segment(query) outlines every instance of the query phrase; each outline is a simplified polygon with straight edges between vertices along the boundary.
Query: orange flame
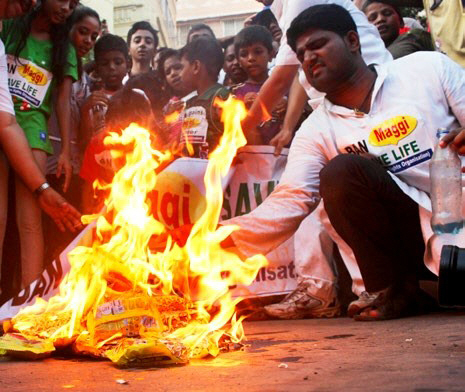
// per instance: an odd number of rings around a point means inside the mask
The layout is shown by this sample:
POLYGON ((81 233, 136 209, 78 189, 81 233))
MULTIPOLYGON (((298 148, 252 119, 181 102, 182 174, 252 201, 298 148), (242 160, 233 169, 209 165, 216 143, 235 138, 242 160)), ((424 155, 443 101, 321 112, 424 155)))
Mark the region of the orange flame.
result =
POLYGON ((158 169, 172 158, 172 154, 153 149, 148 131, 132 123, 121 135, 113 133, 104 141, 114 145, 133 146, 126 154, 124 166, 115 174, 105 206, 104 212, 97 217, 95 230, 91 244, 78 246, 68 255, 72 268, 60 286, 60 294, 46 302, 42 300, 20 312, 13 320, 14 328, 26 337, 47 339, 57 343, 73 342, 84 352, 94 353, 106 348, 106 356, 116 361, 120 360, 119 350, 125 341, 116 350, 113 346, 121 339, 135 336, 146 339, 153 339, 166 345, 178 343, 187 349, 187 358, 196 358, 219 354, 219 340, 226 334, 235 343, 245 338, 241 318, 237 320, 234 308, 241 298, 233 299, 229 288, 234 285, 251 285, 258 271, 267 263, 263 256, 258 255, 243 261, 233 252, 223 249, 220 245, 237 227, 227 226, 217 227, 223 202, 222 179, 226 176, 237 150, 246 143, 240 124, 247 113, 243 103, 231 97, 226 101, 218 101, 217 105, 221 107, 224 133, 219 145, 210 155, 204 180, 206 189, 206 208, 199 220, 195 223, 184 247, 177 246, 169 234, 165 250, 158 252, 150 249, 149 240, 166 232, 165 226, 154 218, 152 203, 149 196, 156 186, 158 169), (119 309, 125 309, 124 323, 118 313, 119 309))

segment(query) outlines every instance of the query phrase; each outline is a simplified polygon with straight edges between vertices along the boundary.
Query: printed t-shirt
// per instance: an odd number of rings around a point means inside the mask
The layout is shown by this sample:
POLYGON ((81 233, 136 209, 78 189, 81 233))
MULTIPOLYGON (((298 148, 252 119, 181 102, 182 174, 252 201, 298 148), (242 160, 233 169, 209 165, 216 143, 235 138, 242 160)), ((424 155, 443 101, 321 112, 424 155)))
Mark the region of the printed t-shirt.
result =
MULTIPOLYGON (((78 174, 80 169, 82 158, 82 154, 79 149, 77 137, 80 121, 80 109, 83 103, 88 97, 90 94, 90 82, 89 77, 84 71, 81 77, 81 79, 75 82, 72 87, 70 106, 71 106, 70 129, 71 151, 71 162, 73 169, 73 173, 78 174)), ((48 122, 49 136, 54 150, 53 154, 48 157, 46 172, 48 174, 55 174, 57 169, 58 159, 61 152, 62 145, 61 136, 59 130, 57 115, 55 110, 53 110, 48 122)))
MULTIPOLYGON (((273 118, 261 124, 258 128, 264 144, 268 145, 272 138, 280 131, 282 124, 282 119, 273 118)), ((234 86, 232 89, 233 94, 239 99, 243 101, 249 93, 258 93, 260 90, 263 84, 254 83, 247 82, 234 86)))
POLYGON ((103 182, 110 183, 113 177, 113 169, 110 149, 104 145, 104 140, 106 135, 95 135, 90 141, 85 151, 81 168, 79 174, 79 176, 87 182, 92 183, 97 179, 103 182))
POLYGON ((185 148, 184 154, 195 157, 206 159, 209 153, 217 147, 224 130, 223 125, 220 120, 219 113, 219 109, 215 105, 215 98, 226 100, 231 92, 221 84, 214 84, 206 91, 201 95, 195 97, 187 101, 185 110, 181 113, 182 124, 181 145, 187 142, 192 145, 194 151, 192 155, 188 153, 188 149, 185 148))
MULTIPOLYGON (((8 20, 3 22, 3 29, 0 36, 5 44, 7 59, 9 89, 12 96, 17 120, 25 133, 31 148, 43 150, 50 154, 53 150, 48 135, 47 124, 52 108, 52 91, 56 86, 56 82, 51 72, 52 42, 47 40, 37 40, 29 34, 24 47, 21 51, 17 60, 15 56, 15 51, 20 38, 20 32, 13 31, 14 21, 8 20)), ((75 50, 70 43, 65 75, 77 81, 77 59, 75 50)))
POLYGON ((330 160, 340 154, 357 154, 377 161, 384 166, 401 189, 425 210, 431 211, 430 195, 429 163, 436 142, 436 130, 441 127, 455 129, 465 125, 465 70, 446 56, 436 52, 417 52, 375 68, 378 74, 373 91, 370 112, 361 116, 351 109, 335 105, 326 99, 304 122, 292 142, 286 168, 279 184, 271 195, 256 209, 249 214, 228 221, 223 224, 237 224, 241 229, 231 234, 234 241, 244 255, 266 254, 291 236, 306 216, 315 209, 319 201, 319 172, 330 160))

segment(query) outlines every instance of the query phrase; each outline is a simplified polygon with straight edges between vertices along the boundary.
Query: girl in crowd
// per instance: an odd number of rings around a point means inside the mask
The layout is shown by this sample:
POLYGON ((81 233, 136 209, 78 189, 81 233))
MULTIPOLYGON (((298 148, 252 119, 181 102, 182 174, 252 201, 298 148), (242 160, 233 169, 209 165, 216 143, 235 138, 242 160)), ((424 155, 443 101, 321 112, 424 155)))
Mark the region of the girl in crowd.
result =
MULTIPOLYGON (((79 145, 79 139, 78 135, 80 119, 80 109, 83 103, 91 93, 90 78, 88 74, 83 70, 82 63, 82 58, 86 56, 93 48, 100 33, 101 24, 99 16, 97 12, 90 8, 85 6, 78 6, 71 17, 71 24, 70 39, 77 52, 78 60, 78 70, 79 80, 72 85, 71 102, 70 134, 71 146, 71 164, 73 169, 73 173, 68 194, 66 196, 73 200, 72 204, 79 207, 80 196, 78 176, 82 159, 82 155, 79 145)), ((47 178, 50 184, 58 189, 57 183, 60 179, 56 176, 59 157, 62 147, 57 117, 54 110, 49 122, 49 129, 50 137, 53 147, 53 155, 49 156, 47 162, 47 178)))
MULTIPOLYGON (((69 37, 77 53, 78 69, 79 80, 73 83, 71 97, 70 138, 71 142, 70 151, 72 174, 68 192, 64 195, 73 205, 80 209, 81 195, 81 183, 79 175, 83 152, 79 143, 81 139, 78 134, 80 122, 80 108, 91 92, 91 86, 90 78, 83 68, 82 60, 93 48, 100 33, 101 23, 97 12, 87 6, 77 6, 71 18, 71 29, 69 37)), ((47 158, 47 181, 56 189, 62 189, 64 177, 57 178, 58 159, 62 149, 62 144, 56 111, 54 109, 48 123, 50 138, 53 148, 53 154, 47 158)), ((45 261, 54 259, 72 239, 73 233, 59 234, 51 219, 45 218, 45 232, 51 234, 50 241, 46 241, 45 261)), ((56 103, 56 93, 53 99, 56 103)))
MULTIPOLYGON (((77 79, 77 63, 76 54, 68 40, 69 18, 77 4, 78 0, 42 0, 21 19, 4 21, 1 36, 7 55, 10 92, 12 94, 17 121, 24 131, 38 166, 45 172, 47 154, 53 153, 47 130, 47 122, 51 112, 51 98, 53 89, 57 89, 57 115, 63 143, 63 147, 58 160, 57 175, 65 175, 64 191, 66 190, 71 176, 69 141, 70 95, 73 81, 77 79)), ((41 273, 43 266, 44 243, 40 208, 33 194, 20 180, 16 178, 16 212, 20 237, 21 251, 22 285, 26 286, 41 273)), ((6 210, 7 196, 6 176, 2 176, 0 187, 0 210, 6 210)), ((3 244, 3 234, 1 238, 3 244)))

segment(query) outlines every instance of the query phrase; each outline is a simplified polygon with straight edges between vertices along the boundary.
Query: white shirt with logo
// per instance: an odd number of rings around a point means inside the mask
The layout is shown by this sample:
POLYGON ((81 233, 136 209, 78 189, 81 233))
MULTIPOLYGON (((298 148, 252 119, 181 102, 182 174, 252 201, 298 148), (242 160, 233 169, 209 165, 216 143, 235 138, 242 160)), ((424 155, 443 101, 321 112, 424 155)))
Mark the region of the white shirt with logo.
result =
MULTIPOLYGON (((319 201, 319 172, 333 158, 341 154, 355 154, 379 161, 389 172, 400 188, 420 206, 426 218, 431 208, 430 198, 429 162, 436 143, 436 130, 441 127, 452 130, 465 125, 465 70, 443 54, 432 52, 418 52, 375 68, 378 74, 373 93, 370 112, 360 117, 354 110, 334 105, 326 99, 305 121, 296 135, 291 146, 287 166, 278 187, 258 208, 249 214, 227 221, 242 228, 232 236, 239 249, 245 254, 265 254, 292 235, 306 216, 315 209, 319 201)), ((433 273, 438 271, 438 260, 427 254, 424 260, 433 273)), ((430 224, 423 219, 422 226, 427 241, 432 232, 424 229, 430 224)))

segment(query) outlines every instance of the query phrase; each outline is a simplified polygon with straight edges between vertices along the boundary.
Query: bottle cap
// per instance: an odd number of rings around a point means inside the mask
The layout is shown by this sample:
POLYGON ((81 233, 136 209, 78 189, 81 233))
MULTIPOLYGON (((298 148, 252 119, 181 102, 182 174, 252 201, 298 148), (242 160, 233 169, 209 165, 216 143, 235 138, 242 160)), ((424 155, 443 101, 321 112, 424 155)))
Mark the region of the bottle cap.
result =
POLYGON ((449 133, 449 130, 446 128, 438 128, 436 133, 436 137, 439 139, 443 137, 445 135, 449 133))

